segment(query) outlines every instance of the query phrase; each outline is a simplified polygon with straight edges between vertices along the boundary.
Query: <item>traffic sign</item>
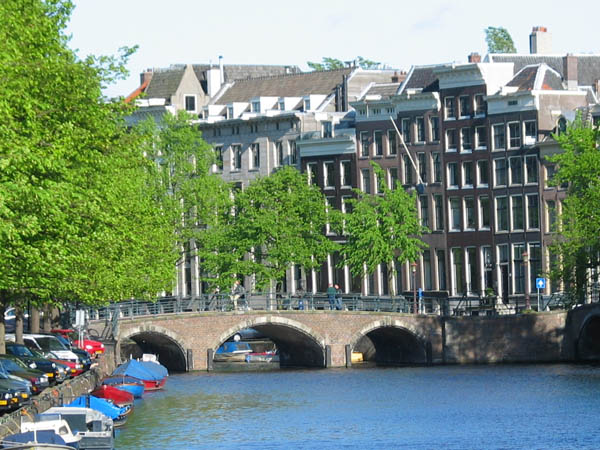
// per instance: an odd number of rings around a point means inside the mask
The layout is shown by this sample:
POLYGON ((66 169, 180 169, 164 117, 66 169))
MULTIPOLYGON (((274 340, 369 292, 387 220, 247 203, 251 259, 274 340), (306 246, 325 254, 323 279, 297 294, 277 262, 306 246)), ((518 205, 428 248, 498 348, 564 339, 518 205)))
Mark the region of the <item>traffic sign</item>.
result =
POLYGON ((536 288, 539 289, 545 289, 546 287, 546 279, 544 278, 536 278, 536 288))

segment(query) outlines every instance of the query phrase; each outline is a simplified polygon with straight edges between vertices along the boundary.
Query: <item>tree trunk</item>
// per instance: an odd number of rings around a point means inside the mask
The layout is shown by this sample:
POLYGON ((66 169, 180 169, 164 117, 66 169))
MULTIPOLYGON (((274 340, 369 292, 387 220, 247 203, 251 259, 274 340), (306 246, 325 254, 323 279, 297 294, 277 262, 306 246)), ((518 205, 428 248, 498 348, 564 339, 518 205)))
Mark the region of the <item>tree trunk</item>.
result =
POLYGON ((54 306, 55 307, 51 307, 50 314, 51 323, 50 327, 50 331, 57 328, 61 328, 60 319, 60 311, 58 307, 54 306))
POLYGON ((38 308, 34 307, 31 308, 30 317, 30 332, 33 333, 39 333, 40 331, 40 312, 38 308))
POLYGON ((48 334, 51 330, 51 307, 48 305, 44 305, 43 312, 44 310, 44 314, 42 322, 42 331, 48 334))
POLYGON ((23 335, 23 309, 19 306, 15 306, 15 342, 19 344, 24 344, 23 335))

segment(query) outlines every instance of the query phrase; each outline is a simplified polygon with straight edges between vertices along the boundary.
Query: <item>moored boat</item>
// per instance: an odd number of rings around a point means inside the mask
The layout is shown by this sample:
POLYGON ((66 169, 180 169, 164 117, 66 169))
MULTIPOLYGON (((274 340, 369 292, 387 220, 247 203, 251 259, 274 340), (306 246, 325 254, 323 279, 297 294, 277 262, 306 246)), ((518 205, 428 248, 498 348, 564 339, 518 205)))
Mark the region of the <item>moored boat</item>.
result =
POLYGON ((120 390, 128 392, 134 396, 134 398, 141 398, 144 392, 145 388, 144 382, 136 378, 122 375, 117 375, 115 376, 107 377, 102 380, 102 384, 105 385, 112 386, 120 390))
POLYGON ((103 398, 110 401, 114 404, 120 407, 132 407, 134 402, 134 396, 130 393, 112 386, 106 385, 102 385, 90 393, 97 398, 103 398))
POLYGON ((121 408, 104 399, 95 397, 90 395, 83 395, 78 397, 70 403, 64 406, 69 407, 90 408, 100 412, 113 420, 114 427, 122 426, 127 420, 127 412, 125 408, 121 408))
POLYGON ((166 382, 167 377, 165 374, 166 368, 155 363, 139 361, 132 359, 121 365, 114 370, 113 375, 124 375, 136 378, 143 381, 144 383, 145 390, 157 390, 162 388, 166 382), (150 366, 157 366, 155 368, 150 366))

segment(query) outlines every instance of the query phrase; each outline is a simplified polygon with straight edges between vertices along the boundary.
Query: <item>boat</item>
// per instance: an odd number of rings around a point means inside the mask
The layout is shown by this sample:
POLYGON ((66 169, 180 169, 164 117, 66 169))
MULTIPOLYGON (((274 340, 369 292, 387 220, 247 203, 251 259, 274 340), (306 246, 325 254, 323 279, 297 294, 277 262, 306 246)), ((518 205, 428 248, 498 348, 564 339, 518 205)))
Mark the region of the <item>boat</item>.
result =
POLYGON ((114 447, 114 424, 112 419, 102 413, 91 408, 69 407, 53 407, 35 417, 39 421, 61 419, 66 421, 69 425, 73 433, 76 433, 81 439, 79 442, 79 450, 93 449, 96 450, 112 450, 114 447))
POLYGON ((69 425, 65 420, 57 418, 52 418, 52 420, 31 422, 25 421, 21 422, 21 432, 6 437, 2 442, 3 448, 43 448, 60 449, 71 448, 78 449, 81 437, 73 433, 69 425), (6 446, 10 443, 18 443, 25 446, 19 447, 6 446))
POLYGON ((143 381, 145 390, 147 391, 163 389, 167 376, 165 375, 166 367, 150 362, 139 361, 132 359, 116 368, 112 375, 124 375, 133 377, 143 381))
POLYGON ((132 394, 136 398, 141 398, 145 390, 145 386, 143 381, 136 378, 122 375, 107 377, 102 380, 102 384, 105 385, 112 386, 120 390, 128 392, 132 394))
POLYGON ((90 395, 83 395, 78 397, 70 403, 63 406, 68 407, 90 408, 100 412, 113 420, 114 427, 119 427, 125 424, 127 420, 127 412, 125 408, 121 408, 104 399, 95 397, 90 395))
POLYGON ((226 341, 218 348, 213 357, 213 361, 218 362, 246 362, 246 355, 252 353, 253 351, 248 342, 240 341, 226 341))
POLYGON ((246 354, 245 358, 245 362, 250 363, 256 363, 254 362, 263 363, 279 362, 279 355, 276 350, 272 351, 258 352, 250 353, 246 354))
POLYGON ((58 435, 52 430, 42 430, 40 431, 31 431, 13 434, 5 437, 1 440, 0 445, 2 449, 11 450, 76 450, 77 447, 69 445, 58 435))
POLYGON ((114 404, 119 407, 130 407, 131 412, 134 401, 134 396, 130 393, 112 386, 106 385, 102 385, 90 393, 95 397, 102 398, 110 401, 114 404))

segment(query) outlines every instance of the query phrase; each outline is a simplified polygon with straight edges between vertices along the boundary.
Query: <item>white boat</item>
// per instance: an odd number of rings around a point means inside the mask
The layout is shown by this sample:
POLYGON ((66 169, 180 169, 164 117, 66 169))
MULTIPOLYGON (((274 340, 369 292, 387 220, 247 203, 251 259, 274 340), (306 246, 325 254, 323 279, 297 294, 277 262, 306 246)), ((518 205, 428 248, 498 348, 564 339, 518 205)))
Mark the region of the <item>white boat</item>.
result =
POLYGON ((100 412, 91 408, 75 407, 53 407, 35 417, 40 421, 64 420, 68 423, 73 433, 80 437, 79 446, 80 450, 90 449, 99 450, 112 450, 114 447, 114 425, 113 420, 100 412))
POLYGON ((21 424, 21 432, 7 437, 2 440, 2 444, 3 448, 12 449, 78 449, 81 437, 74 434, 66 421, 61 419, 55 419, 41 422, 29 422, 23 421, 21 424))

